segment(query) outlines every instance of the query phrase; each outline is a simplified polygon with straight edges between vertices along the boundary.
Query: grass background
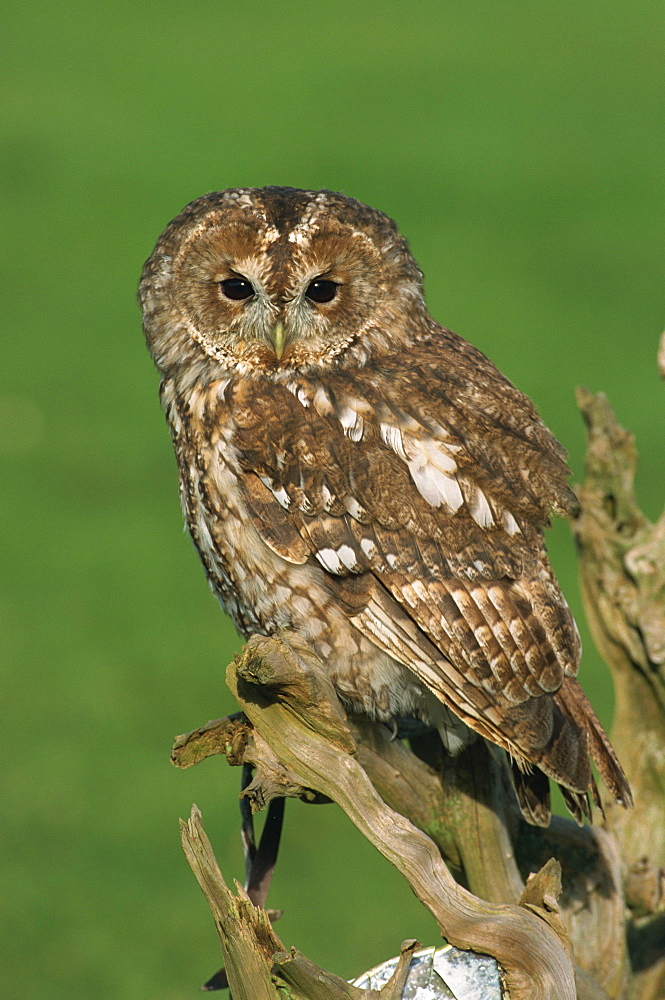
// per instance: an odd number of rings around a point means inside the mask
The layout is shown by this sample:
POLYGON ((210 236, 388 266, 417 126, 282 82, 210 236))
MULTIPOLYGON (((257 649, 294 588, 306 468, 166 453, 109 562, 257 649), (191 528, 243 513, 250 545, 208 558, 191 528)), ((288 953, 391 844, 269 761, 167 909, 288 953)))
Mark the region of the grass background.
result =
MULTIPOLYGON (((140 268, 165 224, 193 197, 227 186, 277 184, 342 190, 396 217, 425 273, 432 314, 482 348, 535 402, 568 451, 579 478, 585 436, 572 397, 577 383, 607 391, 624 425, 635 431, 642 457, 638 483, 644 508, 654 518, 663 500, 663 388, 656 377, 655 350, 663 319, 656 270, 662 253, 661 6, 650 2, 453 3, 448 0, 230 3, 195 0, 187 4, 58 1, 11 5, 3 15, 1 184, 4 237, 0 439, 4 509, 2 542, 3 699, 0 993, 32 999, 185 998, 220 965, 212 921, 179 849, 177 821, 197 801, 227 878, 242 877, 236 802, 238 774, 216 759, 181 773, 167 763, 172 736, 233 709, 222 670, 240 643, 209 594, 191 544, 182 532, 174 460, 157 400, 157 377, 143 345, 134 293, 140 268)), ((436 928, 389 867, 334 808, 289 803, 284 849, 269 901, 287 911, 278 928, 281 937, 338 974, 351 975, 394 953, 405 936, 436 942, 436 928)), ((553 559, 573 608, 581 618, 570 529, 561 523, 550 534, 553 559)), ((610 683, 581 621, 586 650, 581 678, 607 724, 611 714, 610 683)))

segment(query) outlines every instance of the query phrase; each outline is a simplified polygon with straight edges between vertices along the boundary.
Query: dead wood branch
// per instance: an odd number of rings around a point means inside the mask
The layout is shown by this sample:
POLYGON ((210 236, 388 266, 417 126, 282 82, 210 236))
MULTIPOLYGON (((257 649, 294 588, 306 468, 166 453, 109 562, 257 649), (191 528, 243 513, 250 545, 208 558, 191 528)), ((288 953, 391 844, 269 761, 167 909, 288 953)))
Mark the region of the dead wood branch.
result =
MULTIPOLYGON (((367 838, 402 872, 451 943, 495 956, 505 971, 511 997, 595 1000, 663 1000, 665 986, 665 515, 653 526, 638 509, 633 490, 635 454, 632 438, 618 426, 606 399, 581 390, 578 401, 589 429, 586 481, 579 492, 583 511, 575 526, 585 607, 597 644, 611 668, 617 691, 617 707, 612 738, 636 794, 633 812, 607 806, 607 825, 582 828, 556 816, 547 831, 526 825, 512 802, 504 769, 479 740, 455 760, 442 753, 439 742, 426 734, 412 741, 412 751, 383 727, 357 717, 347 719, 321 664, 294 636, 254 637, 228 672, 228 681, 244 712, 209 724, 175 741, 173 763, 185 768, 212 754, 224 754, 230 764, 254 764, 255 776, 245 793, 257 810, 278 795, 338 803, 367 838), (576 964, 574 985, 571 947, 576 964)), ((314 966, 296 951, 286 952, 262 910, 253 906, 239 887, 236 896, 227 889, 195 813, 182 830, 186 853, 214 913, 235 1000, 281 996, 287 986, 294 1000, 322 1000, 371 995, 314 966)), ((382 1000, 398 1000, 402 980, 396 977, 381 993, 382 1000)), ((405 945, 399 970, 405 976, 413 943, 405 945)))
MULTIPOLYGON (((557 872, 549 869, 540 887, 522 906, 498 904, 480 900, 454 881, 433 842, 399 813, 390 809, 379 795, 355 756, 356 747, 325 669, 309 650, 286 637, 268 639, 256 636, 248 642, 242 655, 228 669, 227 680, 253 727, 247 730, 243 759, 256 765, 256 775, 246 793, 259 808, 276 795, 323 795, 338 803, 370 842, 404 874, 417 896, 437 919, 446 940, 459 947, 493 955, 503 967, 512 1000, 544 998, 575 998, 573 971, 562 925, 554 903, 559 887, 557 872)), ((179 739, 179 753, 191 741, 179 739)), ((210 733, 210 727, 204 727, 205 739, 210 733)))
POLYGON ((627 812, 610 804, 607 810, 607 826, 616 839, 624 873, 626 901, 631 908, 626 933, 633 976, 629 995, 640 1000, 661 1000, 665 993, 665 753, 665 511, 654 525, 640 511, 633 488, 637 459, 633 437, 619 425, 605 395, 578 390, 578 402, 588 428, 585 482, 579 491, 582 513, 574 527, 580 555, 580 577, 585 609, 595 641, 612 673, 616 691, 616 708, 611 737, 633 789, 635 807, 627 812))

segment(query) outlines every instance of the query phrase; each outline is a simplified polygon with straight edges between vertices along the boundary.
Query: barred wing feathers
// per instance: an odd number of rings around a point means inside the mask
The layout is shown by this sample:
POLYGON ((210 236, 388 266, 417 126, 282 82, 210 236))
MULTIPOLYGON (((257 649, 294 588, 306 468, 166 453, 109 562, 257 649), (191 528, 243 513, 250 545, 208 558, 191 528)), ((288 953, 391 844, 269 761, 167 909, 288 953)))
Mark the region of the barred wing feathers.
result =
POLYGON ((572 810, 580 817, 592 782, 589 751, 615 797, 629 800, 626 780, 593 711, 572 678, 578 669, 579 649, 577 630, 547 561, 541 532, 551 509, 563 514, 574 512, 577 501, 567 485, 563 451, 540 421, 531 403, 467 344, 451 369, 444 369, 439 347, 435 361, 426 346, 414 351, 407 368, 390 370, 390 361, 360 374, 341 371, 322 383, 301 377, 281 385, 265 378, 231 380, 225 398, 236 423, 233 437, 248 507, 267 546, 295 563, 314 558, 330 575, 330 586, 346 602, 353 625, 417 676, 470 727, 508 751, 526 771, 533 763, 569 790, 572 810), (365 585, 347 596, 353 577, 366 576, 365 585))

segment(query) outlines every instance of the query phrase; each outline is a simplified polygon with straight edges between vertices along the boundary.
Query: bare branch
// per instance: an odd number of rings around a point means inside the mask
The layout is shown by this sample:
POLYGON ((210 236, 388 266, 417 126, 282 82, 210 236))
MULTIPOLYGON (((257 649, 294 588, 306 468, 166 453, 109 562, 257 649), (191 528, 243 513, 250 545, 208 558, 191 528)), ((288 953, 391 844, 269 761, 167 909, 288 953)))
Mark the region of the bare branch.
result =
MULTIPOLYGON (((607 810, 608 827, 616 837, 625 875, 625 900, 634 909, 625 931, 632 971, 631 999, 657 1000, 665 995, 665 920, 663 893, 665 857, 665 511, 657 523, 652 525, 639 508, 633 487, 637 458, 633 437, 620 427, 605 396, 580 389, 577 398, 588 429, 585 483, 579 491, 582 513, 574 528, 580 553, 580 576, 585 608, 595 642, 611 670, 616 688, 616 709, 611 738, 631 784, 636 806, 627 812, 610 805, 607 810)), ((665 349, 665 337, 661 346, 661 360, 665 349)))
POLYGON ((284 948, 273 931, 265 911, 253 906, 240 886, 236 884, 237 896, 228 889, 216 861, 209 841, 203 829, 199 809, 194 805, 188 822, 181 821, 181 835, 183 850, 212 911, 225 959, 227 977, 235 1000, 277 1000, 271 977, 272 954, 284 948))
MULTIPOLYGON (((353 755, 355 748, 329 678, 311 651, 289 645, 286 639, 252 637, 237 662, 228 668, 227 681, 259 735, 284 770, 286 795, 309 788, 331 798, 341 806, 361 832, 407 878, 414 891, 438 921, 445 938, 456 946, 494 955, 505 971, 512 999, 575 998, 572 964, 563 939, 550 927, 551 915, 545 907, 536 907, 541 920, 523 907, 493 904, 479 899, 457 884, 444 865, 434 844, 404 817, 388 808, 353 755), (266 686, 277 698, 269 703, 265 694, 266 686), (324 723, 319 729, 319 713, 324 723)), ((252 794, 265 802, 276 790, 261 791, 260 771, 267 757, 263 755, 252 794)), ((271 761, 269 768, 271 782, 276 769, 271 761)))
POLYGON ((624 859, 631 865, 646 857, 656 868, 665 865, 665 617, 665 513, 653 526, 638 508, 633 485, 637 458, 632 436, 620 427, 605 396, 578 390, 578 401, 588 427, 589 439, 586 463, 586 479, 580 491, 582 513, 574 528, 580 552, 581 585, 587 615, 596 643, 613 674, 617 699, 612 739, 634 791, 636 806, 631 811, 608 808, 609 823, 619 839, 624 859))
MULTIPOLYGON (((335 800, 370 842, 404 874, 418 897, 438 921, 445 938, 458 947, 493 955, 503 967, 512 1000, 555 997, 560 1000, 659 1000, 665 993, 665 515, 653 526, 639 510, 633 488, 636 457, 632 437, 618 425, 605 397, 579 390, 578 401, 589 429, 586 481, 579 492, 583 511, 575 526, 580 555, 583 595, 594 637, 612 671, 617 690, 617 708, 612 738, 635 792, 636 806, 631 812, 607 806, 607 827, 581 827, 555 816, 548 830, 528 826, 512 803, 506 769, 480 739, 456 759, 442 753, 437 737, 426 734, 411 740, 411 751, 383 726, 359 717, 347 719, 323 665, 295 636, 253 637, 228 671, 228 682, 244 711, 177 738, 171 760, 185 768, 212 754, 223 753, 231 764, 252 764, 256 773, 244 793, 256 811, 278 796, 296 796, 308 801, 335 800), (572 952, 577 964, 573 981, 572 952)), ((380 995, 355 988, 313 964, 294 949, 287 952, 272 930, 265 911, 252 905, 241 888, 235 896, 225 885, 195 811, 183 830, 184 849, 213 911, 235 1000, 274 999, 288 989, 295 1000, 347 1000, 380 995)), ((382 1000, 398 1000, 415 943, 405 943, 397 972, 381 992, 382 1000)))

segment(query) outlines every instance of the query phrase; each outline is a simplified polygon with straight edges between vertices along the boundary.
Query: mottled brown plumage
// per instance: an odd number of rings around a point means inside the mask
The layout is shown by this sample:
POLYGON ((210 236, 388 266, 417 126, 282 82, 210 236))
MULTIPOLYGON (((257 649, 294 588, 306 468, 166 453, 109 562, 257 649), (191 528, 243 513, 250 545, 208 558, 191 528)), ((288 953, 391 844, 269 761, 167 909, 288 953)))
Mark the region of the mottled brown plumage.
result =
POLYGON ((577 630, 545 554, 543 531, 550 513, 574 514, 577 500, 566 483, 565 455, 528 400, 476 349, 432 320, 422 298, 421 273, 390 218, 340 194, 265 187, 210 194, 190 204, 166 229, 144 269, 140 289, 147 342, 162 376, 161 394, 179 461, 183 510, 212 587, 244 636, 291 628, 307 641, 327 665, 346 707, 387 722, 402 715, 436 725, 448 750, 458 752, 476 732, 511 755, 518 798, 527 817, 538 824, 550 819, 546 775, 559 783, 576 818, 588 813, 587 790, 594 790, 589 753, 615 798, 628 804, 631 791, 604 733, 575 679, 580 654, 577 630))

